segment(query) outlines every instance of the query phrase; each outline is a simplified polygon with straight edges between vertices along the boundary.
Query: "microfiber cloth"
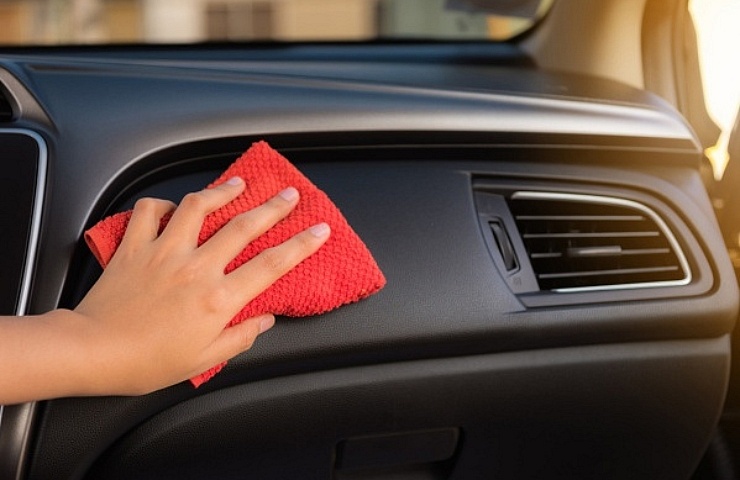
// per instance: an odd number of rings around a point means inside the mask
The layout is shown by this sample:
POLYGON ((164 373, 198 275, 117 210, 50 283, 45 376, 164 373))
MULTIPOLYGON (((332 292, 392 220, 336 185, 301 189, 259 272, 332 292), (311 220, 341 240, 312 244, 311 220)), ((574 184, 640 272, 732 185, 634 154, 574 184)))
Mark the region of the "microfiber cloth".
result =
MULTIPOLYGON (((293 211, 270 230, 247 245, 241 253, 226 267, 225 272, 229 273, 264 250, 282 243, 294 235, 320 222, 327 222, 331 228, 331 236, 319 250, 288 273, 248 304, 229 322, 229 326, 263 313, 297 317, 316 315, 362 299, 379 291, 387 282, 368 249, 327 195, 303 175, 284 157, 262 141, 254 144, 232 164, 208 188, 216 186, 235 176, 241 177, 246 183, 246 188, 239 197, 206 217, 199 238, 199 244, 204 243, 233 217, 263 203, 288 186, 294 186, 300 193, 300 200, 293 211)), ((85 232, 85 240, 100 264, 106 268, 122 239, 132 211, 127 211, 107 217, 85 232)), ((209 379, 223 367, 225 363, 214 367, 191 380, 196 387, 209 379)))

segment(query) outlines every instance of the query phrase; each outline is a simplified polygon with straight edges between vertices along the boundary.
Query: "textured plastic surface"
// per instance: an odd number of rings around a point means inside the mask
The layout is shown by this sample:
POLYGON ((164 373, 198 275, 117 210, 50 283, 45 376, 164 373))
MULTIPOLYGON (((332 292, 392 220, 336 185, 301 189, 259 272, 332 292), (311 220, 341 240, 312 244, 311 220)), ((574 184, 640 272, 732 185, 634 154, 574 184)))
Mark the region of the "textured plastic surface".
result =
POLYGON ((85 479, 197 479, 201 478, 332 479, 340 465, 334 455, 335 446, 356 435, 390 435, 425 429, 460 428, 462 441, 448 465, 438 465, 447 475, 412 476, 413 470, 367 465, 359 471, 371 478, 391 478, 392 473, 406 473, 397 478, 502 479, 565 479, 684 478, 696 465, 714 420, 701 414, 706 398, 720 399, 728 366, 726 338, 717 340, 598 346, 422 361, 319 372, 286 377, 229 388, 182 403, 155 416, 133 430, 102 458, 85 479))

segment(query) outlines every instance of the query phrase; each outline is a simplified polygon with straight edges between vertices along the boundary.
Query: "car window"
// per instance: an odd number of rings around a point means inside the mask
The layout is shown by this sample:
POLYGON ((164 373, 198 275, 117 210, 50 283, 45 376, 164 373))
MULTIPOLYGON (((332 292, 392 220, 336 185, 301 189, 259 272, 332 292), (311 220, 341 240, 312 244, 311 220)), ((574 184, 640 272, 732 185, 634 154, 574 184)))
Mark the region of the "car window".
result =
POLYGON ((737 60, 737 48, 740 43, 740 29, 736 28, 740 21, 740 3, 736 0, 691 0, 690 9, 695 24, 706 106, 710 117, 722 129, 715 145, 708 148, 706 153, 712 164, 716 181, 722 179, 729 158, 727 148, 730 136, 740 104, 740 64, 737 60))
POLYGON ((397 38, 506 40, 531 28, 547 11, 554 0, 519 0, 503 2, 496 0, 201 0, 39 0, 31 2, 20 0, 6 0, 0 3, 0 20, 4 26, 0 31, 0 43, 5 45, 141 43, 188 43, 210 41, 360 41, 397 38))

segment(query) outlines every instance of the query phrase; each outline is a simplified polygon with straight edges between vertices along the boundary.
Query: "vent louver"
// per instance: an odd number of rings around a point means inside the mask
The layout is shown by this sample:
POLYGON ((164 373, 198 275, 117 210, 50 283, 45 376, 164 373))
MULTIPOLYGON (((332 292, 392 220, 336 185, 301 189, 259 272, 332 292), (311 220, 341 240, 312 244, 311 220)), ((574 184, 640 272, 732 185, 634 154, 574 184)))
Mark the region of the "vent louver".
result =
POLYGON ((605 290, 680 285, 688 284, 691 279, 687 261, 675 238, 665 223, 653 210, 637 202, 612 197, 544 192, 516 192, 508 200, 541 290, 569 291, 605 290))

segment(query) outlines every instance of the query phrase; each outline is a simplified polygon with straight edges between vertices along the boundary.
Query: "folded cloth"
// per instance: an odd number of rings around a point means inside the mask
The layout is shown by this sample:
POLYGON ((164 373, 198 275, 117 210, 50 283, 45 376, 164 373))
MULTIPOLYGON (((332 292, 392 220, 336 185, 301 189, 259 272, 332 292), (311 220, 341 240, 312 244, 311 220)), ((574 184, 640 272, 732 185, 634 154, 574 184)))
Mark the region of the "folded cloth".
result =
MULTIPOLYGON (((225 272, 229 273, 264 250, 279 244, 316 223, 327 222, 331 228, 331 236, 315 254, 305 260, 244 307, 227 325, 230 326, 263 313, 299 317, 319 314, 362 299, 379 291, 386 283, 385 278, 365 245, 330 199, 282 156, 263 141, 254 144, 207 188, 211 188, 237 175, 246 181, 246 188, 239 197, 206 217, 199 238, 199 244, 205 242, 234 216, 260 205, 288 186, 294 186, 300 193, 300 200, 293 211, 270 230, 253 241, 226 267, 225 272)), ((111 259, 122 239, 132 212, 128 211, 113 215, 99 222, 85 233, 85 240, 97 259, 104 268, 111 259)), ((221 370, 224 362, 190 380, 197 387, 221 370)))

